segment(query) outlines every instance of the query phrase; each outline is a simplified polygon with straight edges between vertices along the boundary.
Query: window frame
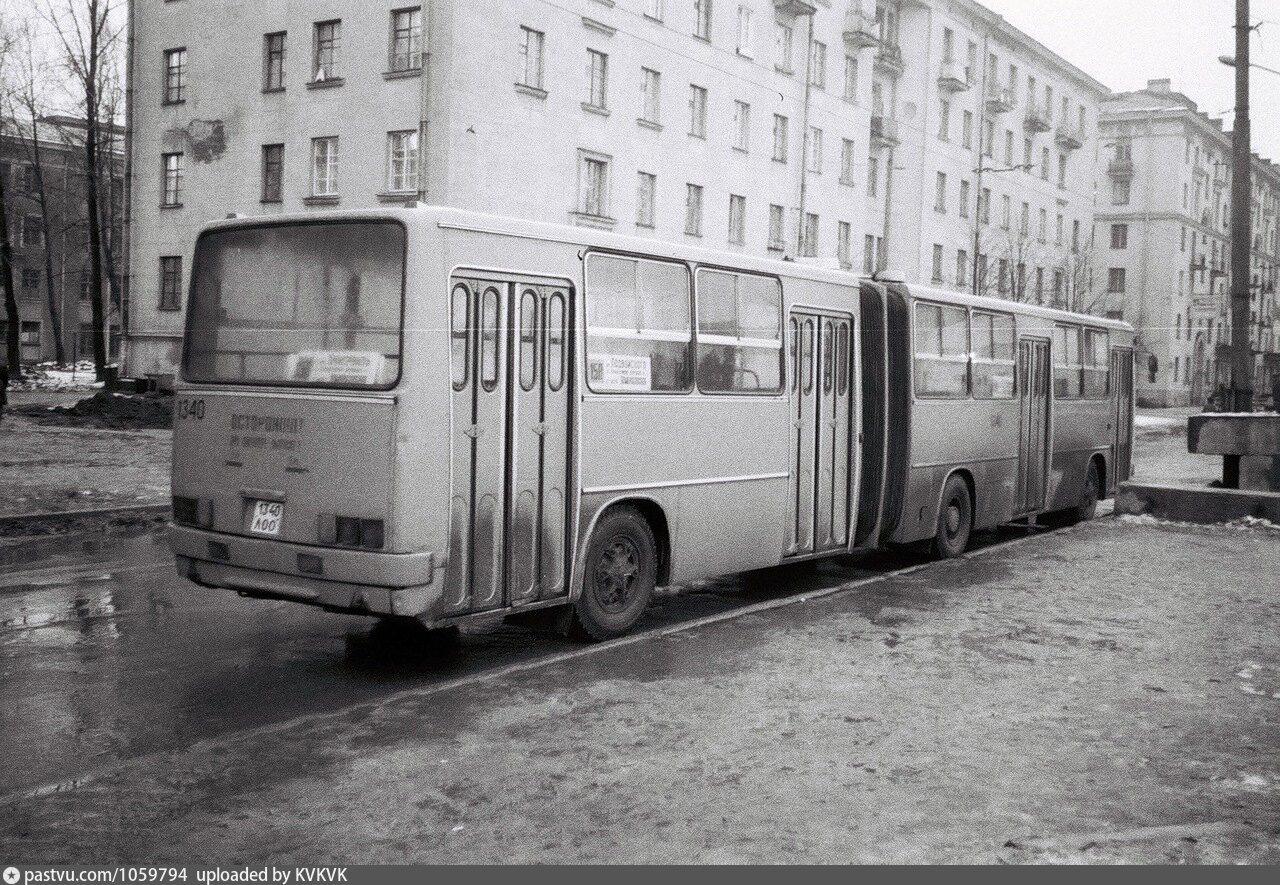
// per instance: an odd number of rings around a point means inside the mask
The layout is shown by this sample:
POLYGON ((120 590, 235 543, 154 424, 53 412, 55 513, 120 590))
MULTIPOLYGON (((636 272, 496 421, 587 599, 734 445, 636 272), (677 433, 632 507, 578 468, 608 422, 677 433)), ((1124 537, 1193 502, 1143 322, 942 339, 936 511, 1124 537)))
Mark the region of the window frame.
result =
POLYGON ((285 80, 287 56, 287 31, 266 32, 263 36, 263 83, 262 92, 267 93, 286 91, 286 85, 285 80), (277 55, 271 42, 278 38, 279 42, 279 50, 277 55), (273 63, 278 60, 278 70, 273 69, 273 63), (273 73, 278 73, 278 80, 273 78, 273 73))
POLYGON ((387 177, 385 182, 388 194, 417 194, 420 187, 420 144, 419 131, 415 129, 387 131, 387 177), (398 146, 402 141, 406 144, 412 143, 412 152, 406 148, 401 151, 402 155, 398 160, 404 165, 399 175, 405 184, 411 183, 412 187, 395 187, 397 174, 396 170, 398 146))
POLYGON ((697 263, 693 269, 693 321, 692 325, 694 382, 694 387, 700 396, 759 397, 782 397, 789 389, 786 369, 786 338, 788 327, 786 320, 785 288, 782 279, 776 275, 759 273, 715 265, 697 263), (746 338, 709 333, 705 335, 701 332, 699 311, 700 277, 705 273, 714 273, 771 281, 775 284, 778 297, 778 334, 777 345, 779 364, 779 380, 777 389, 761 390, 704 390, 700 380, 700 346, 704 343, 715 346, 754 347, 761 349, 774 349, 767 339, 746 338))
POLYGON ((184 152, 162 152, 161 157, 161 171, 162 175, 161 200, 161 208, 178 208, 183 205, 182 198, 184 171, 184 152), (169 168, 171 159, 174 167, 169 168))
POLYGON ((1083 394, 1083 327, 1079 324, 1057 322, 1053 323, 1052 348, 1053 400, 1081 400, 1085 398, 1083 394), (1059 354, 1059 333, 1075 331, 1076 346, 1075 355, 1077 362, 1073 363, 1066 360, 1071 354, 1059 354), (1058 393, 1057 384, 1060 374, 1073 374, 1075 379, 1072 393, 1062 395, 1058 393))
POLYGON ((260 203, 275 204, 283 202, 284 160, 284 151, 285 145, 280 143, 262 145, 261 152, 261 162, 260 203), (275 173, 274 183, 275 187, 274 196, 268 185, 273 182, 269 173, 274 167, 275 173), (269 160, 273 151, 278 154, 274 163, 269 160))
MULTIPOLYGON (((971 309, 965 305, 925 299, 912 300, 910 321, 911 341, 911 374, 913 401, 946 402, 969 401, 973 399, 972 368, 972 336, 971 309), (951 395, 920 393, 918 381, 917 362, 922 358, 918 350, 918 314, 921 307, 939 309, 939 333, 941 337, 943 311, 952 310, 963 312, 965 319, 965 352, 963 356, 942 354, 925 355, 923 359, 947 363, 965 363, 965 381, 963 393, 951 395)), ((941 338, 939 345, 945 347, 945 339, 941 338)))
POLYGON ((315 137, 311 139, 310 162, 310 196, 318 198, 336 198, 340 196, 340 191, 338 187, 339 137, 335 135, 315 137), (332 174, 327 179, 332 188, 321 193, 317 188, 319 182, 317 164, 317 148, 322 144, 331 146, 332 150, 327 150, 325 166, 327 170, 332 168, 332 174))
POLYGON ((164 50, 164 86, 163 105, 176 105, 185 103, 186 99, 187 75, 187 47, 183 46, 164 50), (178 59, 178 64, 174 64, 174 59, 178 59))
POLYGON ((317 21, 313 23, 311 71, 309 79, 309 83, 326 83, 343 80, 340 72, 342 33, 342 18, 317 21), (332 44, 326 49, 322 48, 323 41, 321 35, 323 28, 332 28, 331 36, 328 41, 332 44), (330 52, 328 65, 324 73, 323 79, 319 76, 321 72, 321 52, 330 52))
POLYGON ((424 16, 422 5, 392 9, 389 13, 388 73, 405 73, 421 71, 424 52, 423 40, 424 34, 423 24, 424 16), (409 16, 410 26, 404 29, 398 27, 398 19, 402 16, 409 16), (407 48, 404 53, 397 53, 398 42, 402 39, 402 32, 407 43, 407 48), (396 63, 402 55, 406 65, 400 66, 396 63), (416 33, 412 23, 415 12, 417 16, 416 33), (413 48, 416 42, 416 54, 413 48))
POLYGON ((520 24, 521 38, 519 53, 521 64, 519 85, 536 90, 545 91, 545 32, 520 24))
POLYGON ((159 259, 159 265, 158 269, 160 278, 159 295, 156 308, 161 311, 182 311, 182 288, 183 260, 181 255, 161 255, 159 259), (176 283, 170 292, 167 287, 170 279, 176 283), (171 269, 170 262, 177 266, 171 269))
POLYGON ((969 308, 969 319, 970 368, 969 373, 970 398, 974 400, 1005 402, 1016 399, 1018 395, 1017 372, 1018 339, 1018 320, 1015 314, 1003 311, 974 308, 969 308), (1006 359, 995 357, 979 357, 976 352, 974 337, 974 316, 980 316, 1005 319, 1009 321, 1010 337, 1010 357, 1006 359), (979 396, 975 384, 975 367, 979 364, 990 366, 1008 366, 1013 379, 1009 394, 1005 396, 979 396))

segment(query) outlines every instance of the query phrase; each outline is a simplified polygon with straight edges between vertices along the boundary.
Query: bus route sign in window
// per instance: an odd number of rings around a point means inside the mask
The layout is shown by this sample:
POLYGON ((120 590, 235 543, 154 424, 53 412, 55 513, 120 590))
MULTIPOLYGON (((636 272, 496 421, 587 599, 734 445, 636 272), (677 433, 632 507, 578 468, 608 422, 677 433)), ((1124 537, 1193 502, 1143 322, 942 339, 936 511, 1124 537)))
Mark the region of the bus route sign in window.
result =
POLYGON ((687 392, 692 390, 692 336, 690 279, 687 268, 682 264, 592 253, 586 259, 587 345, 587 378, 590 389, 596 392, 638 393, 659 392, 687 392))
POLYGON ((1054 329, 1053 346, 1054 378, 1054 396, 1059 399, 1080 398, 1082 389, 1082 365, 1080 349, 1080 328, 1076 326, 1055 325, 1054 329))
POLYGON ((971 318, 971 333, 973 354, 972 375, 973 396, 978 399, 1011 399, 1014 395, 1014 348, 1015 330, 1013 316, 974 311, 971 318))
POLYGON ((1083 397, 1091 399, 1104 399, 1110 395, 1110 386, 1109 333, 1103 330, 1085 328, 1084 333, 1083 397))
POLYGON ((196 248, 184 362, 184 377, 197 382, 350 388, 389 389, 400 375, 405 228, 396 222, 313 223, 256 225, 211 232, 201 237, 196 248))
POLYGON ((701 391, 711 393, 778 393, 782 388, 781 285, 775 278, 705 269, 697 272, 698 352, 698 386, 701 391))
POLYGON ((920 302, 915 305, 915 391, 919 398, 967 398, 969 394, 969 337, 968 314, 967 309, 920 302))

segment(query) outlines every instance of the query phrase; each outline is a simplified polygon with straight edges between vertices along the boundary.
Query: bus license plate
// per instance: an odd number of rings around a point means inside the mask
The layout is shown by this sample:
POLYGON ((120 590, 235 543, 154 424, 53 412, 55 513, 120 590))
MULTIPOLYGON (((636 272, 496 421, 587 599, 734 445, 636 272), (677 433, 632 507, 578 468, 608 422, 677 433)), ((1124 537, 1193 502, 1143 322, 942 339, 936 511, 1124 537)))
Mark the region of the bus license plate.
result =
POLYGON ((284 507, 283 503, 272 501, 254 501, 251 523, 249 529, 252 533, 275 536, 279 534, 284 513, 284 507))

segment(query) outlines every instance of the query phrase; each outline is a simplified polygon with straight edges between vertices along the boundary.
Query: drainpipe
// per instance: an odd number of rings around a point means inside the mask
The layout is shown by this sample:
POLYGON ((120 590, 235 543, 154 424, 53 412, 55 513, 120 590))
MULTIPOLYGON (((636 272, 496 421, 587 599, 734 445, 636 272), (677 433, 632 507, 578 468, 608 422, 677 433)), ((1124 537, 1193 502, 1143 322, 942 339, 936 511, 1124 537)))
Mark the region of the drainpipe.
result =
POLYGON ((432 0, 424 0, 423 7, 424 16, 423 27, 423 56, 421 62, 419 110, 418 202, 427 203, 429 197, 428 180, 428 160, 432 155, 428 148, 432 133, 428 123, 428 112, 432 70, 433 68, 432 40, 434 21, 434 5, 432 0))
POLYGON ((975 184, 975 201, 971 287, 973 296, 980 295, 979 278, 979 256, 982 219, 982 189, 984 165, 984 154, 983 147, 986 118, 986 103, 988 95, 989 53, 989 33, 983 33, 982 53, 979 63, 982 71, 979 101, 979 113, 975 144, 977 161, 975 184))
POLYGON ((123 269, 121 284, 121 320, 122 332, 120 361, 121 367, 127 366, 130 357, 132 256, 131 247, 133 157, 134 117, 134 61, 136 45, 136 0, 128 0, 127 9, 128 20, 127 27, 125 88, 125 129, 124 142, 125 162, 122 215, 122 235, 123 269))
POLYGON ((805 222, 807 190, 807 164, 808 158, 810 109, 812 86, 812 60, 814 36, 814 15, 810 12, 807 34, 806 61, 804 75, 804 100, 802 116, 802 154, 800 165, 799 197, 798 218, 796 236, 796 257, 803 257, 804 226, 805 222))

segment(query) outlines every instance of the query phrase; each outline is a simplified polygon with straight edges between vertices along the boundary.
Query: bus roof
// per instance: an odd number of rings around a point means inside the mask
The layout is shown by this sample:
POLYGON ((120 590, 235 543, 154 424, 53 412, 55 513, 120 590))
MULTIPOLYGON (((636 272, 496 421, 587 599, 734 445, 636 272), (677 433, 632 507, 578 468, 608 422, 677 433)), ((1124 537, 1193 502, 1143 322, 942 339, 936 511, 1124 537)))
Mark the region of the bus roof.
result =
MULTIPOLYGON (((414 228, 435 225, 440 228, 488 233, 668 258, 847 286, 868 282, 886 285, 895 283, 847 271, 827 268, 798 261, 756 257, 742 253, 710 249, 657 239, 624 235, 587 227, 534 221, 419 203, 396 206, 229 218, 208 223, 205 232, 252 225, 301 223, 328 220, 397 219, 414 228)), ((928 286, 900 283, 912 297, 1066 321, 1131 332, 1133 328, 1124 322, 985 296, 978 296, 928 286)))

